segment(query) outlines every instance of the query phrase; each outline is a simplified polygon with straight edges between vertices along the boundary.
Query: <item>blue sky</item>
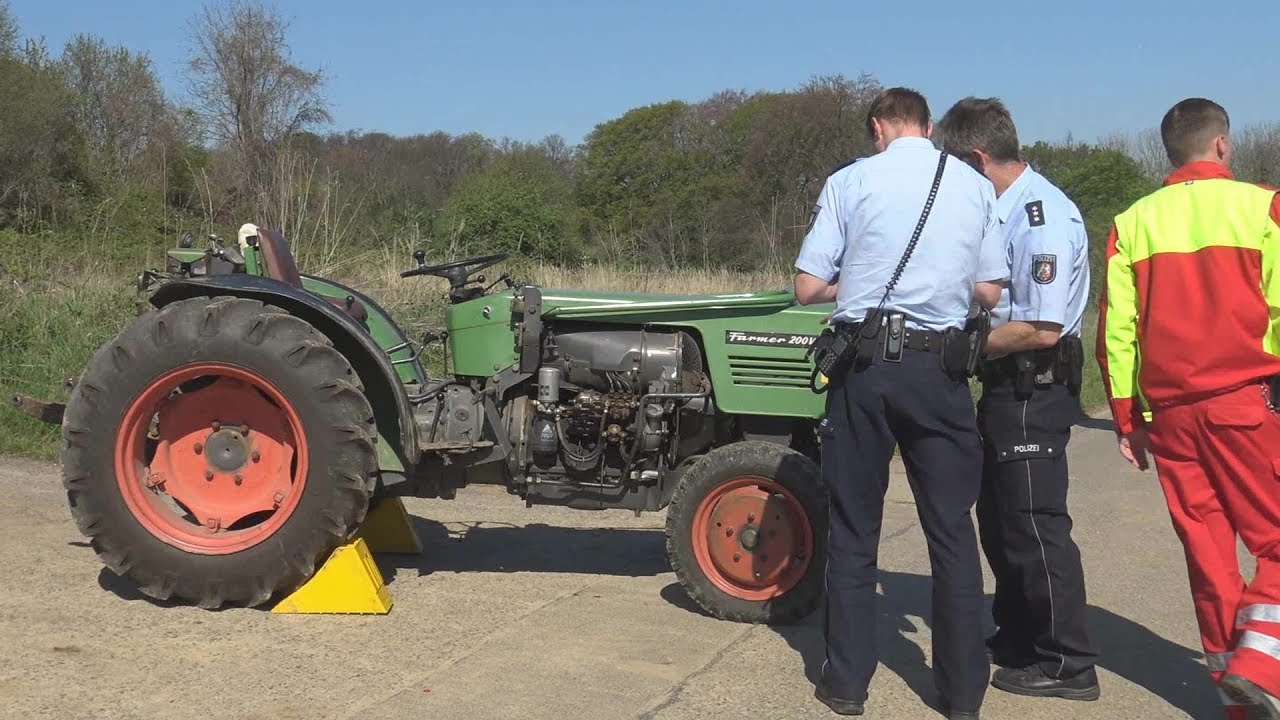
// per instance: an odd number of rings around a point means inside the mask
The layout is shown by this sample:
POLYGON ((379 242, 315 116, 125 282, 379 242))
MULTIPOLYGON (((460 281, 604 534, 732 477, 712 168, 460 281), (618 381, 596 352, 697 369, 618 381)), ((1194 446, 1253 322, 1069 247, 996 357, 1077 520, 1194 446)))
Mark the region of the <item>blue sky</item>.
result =
MULTIPOLYGON (((1024 141, 1061 139, 1069 132, 1082 139, 1155 127, 1164 111, 1182 96, 1203 95, 1225 104, 1236 125, 1280 121, 1280 3, 1275 0, 1168 1, 1128 0, 1057 2, 789 2, 746 0, 731 2, 484 0, 479 2, 316 0, 275 5, 292 20, 292 44, 299 63, 326 70, 335 130, 359 129, 408 134, 440 130, 533 140, 555 132, 576 143, 598 123, 634 106, 671 99, 699 100, 720 89, 775 90, 794 88, 813 75, 871 73, 883 83, 914 86, 927 94, 936 117, 964 95, 1000 96, 1010 105, 1024 141)), ((178 95, 187 51, 186 24, 200 3, 181 0, 9 0, 26 35, 43 36, 55 52, 74 33, 87 32, 151 55, 168 90, 178 95)))

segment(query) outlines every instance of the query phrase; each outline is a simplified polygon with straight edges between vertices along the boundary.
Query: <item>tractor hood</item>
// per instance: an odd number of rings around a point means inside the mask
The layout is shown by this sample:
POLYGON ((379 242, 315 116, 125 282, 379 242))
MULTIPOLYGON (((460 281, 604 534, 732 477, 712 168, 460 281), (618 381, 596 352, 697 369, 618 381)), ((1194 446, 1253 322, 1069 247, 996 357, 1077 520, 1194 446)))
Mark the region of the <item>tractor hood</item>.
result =
POLYGON ((678 329, 691 333, 700 344, 712 382, 717 406, 727 413, 736 414, 815 418, 823 412, 825 397, 810 390, 814 365, 807 352, 822 331, 835 304, 800 306, 792 291, 706 295, 640 294, 550 289, 542 290, 542 315, 548 319, 678 329))
MULTIPOLYGON (((725 413, 813 418, 821 416, 825 397, 810 390, 813 363, 806 353, 825 326, 834 304, 800 306, 791 291, 699 295, 655 294, 540 288, 541 317, 555 325, 557 333, 572 332, 576 325, 627 326, 686 331, 699 343, 714 388, 715 402, 725 413)), ((519 361, 513 344, 514 290, 450 306, 447 315, 455 373, 466 376, 489 376, 519 361)))
POLYGON ((793 291, 783 291, 713 295, 652 294, 566 290, 548 288, 543 290, 543 315, 547 317, 574 318, 596 318, 638 315, 652 316, 695 311, 721 311, 741 309, 769 313, 790 308, 822 315, 830 310, 821 306, 802 308, 798 306, 793 291))

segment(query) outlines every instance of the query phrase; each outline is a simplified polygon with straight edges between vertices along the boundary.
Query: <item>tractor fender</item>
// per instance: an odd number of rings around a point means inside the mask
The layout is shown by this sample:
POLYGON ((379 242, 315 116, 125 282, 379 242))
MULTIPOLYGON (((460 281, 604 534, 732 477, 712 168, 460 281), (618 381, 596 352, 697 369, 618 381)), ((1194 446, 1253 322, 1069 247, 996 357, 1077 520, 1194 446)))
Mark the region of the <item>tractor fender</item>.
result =
POLYGON ((151 305, 160 308, 177 301, 203 296, 233 296, 256 300, 279 307, 308 322, 326 336, 351 365, 365 387, 365 394, 373 408, 379 436, 392 446, 396 463, 386 456, 385 449, 379 449, 379 463, 382 470, 403 473, 416 463, 418 442, 411 406, 394 367, 387 356, 362 326, 335 306, 304 290, 269 278, 245 274, 226 274, 170 281, 159 287, 150 298, 151 305))

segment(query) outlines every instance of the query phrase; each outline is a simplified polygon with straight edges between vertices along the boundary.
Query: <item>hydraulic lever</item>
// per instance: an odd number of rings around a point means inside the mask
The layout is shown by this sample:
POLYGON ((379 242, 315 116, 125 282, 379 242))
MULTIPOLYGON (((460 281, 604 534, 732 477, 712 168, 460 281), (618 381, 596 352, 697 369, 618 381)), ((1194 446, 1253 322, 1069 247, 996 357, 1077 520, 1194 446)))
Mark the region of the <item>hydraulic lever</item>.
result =
POLYGON ((509 274, 504 272, 500 277, 491 284, 486 287, 484 291, 486 294, 495 287, 501 283, 505 282, 508 288, 514 288, 515 284, 509 274))

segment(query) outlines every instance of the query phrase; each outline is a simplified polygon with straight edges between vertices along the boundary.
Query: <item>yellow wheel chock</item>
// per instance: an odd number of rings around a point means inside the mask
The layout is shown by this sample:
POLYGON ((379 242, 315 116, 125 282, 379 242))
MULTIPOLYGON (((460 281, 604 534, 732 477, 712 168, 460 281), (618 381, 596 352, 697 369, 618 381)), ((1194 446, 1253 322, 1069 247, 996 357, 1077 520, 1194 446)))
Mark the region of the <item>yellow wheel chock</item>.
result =
POLYGON ((281 601, 272 610, 272 614, 387 614, 393 605, 393 601, 370 551, 400 554, 417 554, 423 551, 400 497, 383 498, 370 512, 351 541, 337 548, 310 580, 281 601))
POLYGON ((397 497, 389 497, 382 500, 370 510, 354 538, 363 538, 374 553, 406 554, 421 554, 422 546, 401 499, 397 497))

